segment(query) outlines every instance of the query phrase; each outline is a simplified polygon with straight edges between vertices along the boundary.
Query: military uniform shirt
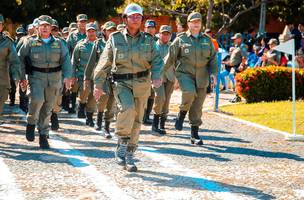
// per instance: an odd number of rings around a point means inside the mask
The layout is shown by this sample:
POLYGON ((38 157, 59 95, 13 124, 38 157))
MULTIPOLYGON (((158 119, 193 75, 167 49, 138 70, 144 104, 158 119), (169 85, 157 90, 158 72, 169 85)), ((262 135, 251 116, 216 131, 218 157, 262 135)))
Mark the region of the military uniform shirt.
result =
POLYGON ((209 73, 216 74, 217 72, 217 66, 216 53, 210 37, 202 33, 199 34, 197 38, 193 37, 189 31, 178 34, 177 36, 169 48, 169 52, 165 60, 164 72, 166 72, 173 64, 175 67, 176 76, 179 81, 182 90, 187 90, 187 82, 188 78, 195 79, 196 87, 200 88, 204 88, 208 86, 209 82, 209 73))
POLYGON ((139 32, 136 36, 132 37, 128 32, 126 28, 121 31, 115 32, 111 34, 109 39, 99 61, 94 73, 94 77, 95 83, 100 89, 103 83, 106 79, 108 73, 119 74, 126 74, 130 73, 134 74, 145 71, 148 69, 151 69, 152 75, 152 79, 160 79, 160 73, 163 66, 163 61, 160 56, 156 48, 156 43, 151 35, 143 32, 139 32))
POLYGON ((13 80, 20 80, 21 72, 21 64, 16 51, 13 41, 7 36, 2 33, 0 33, 0 84, 1 86, 5 86, 10 87, 10 83, 9 72, 11 72, 13 80))

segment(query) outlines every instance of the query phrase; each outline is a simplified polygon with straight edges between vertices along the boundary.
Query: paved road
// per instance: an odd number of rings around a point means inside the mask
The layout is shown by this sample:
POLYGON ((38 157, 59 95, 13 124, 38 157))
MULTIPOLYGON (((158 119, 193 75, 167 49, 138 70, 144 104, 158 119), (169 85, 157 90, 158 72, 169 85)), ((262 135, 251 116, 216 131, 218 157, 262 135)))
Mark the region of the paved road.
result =
MULTIPOLYGON (((61 129, 57 132, 52 132, 50 142, 53 149, 47 150, 39 150, 37 142, 38 138, 32 143, 26 141, 24 136, 25 122, 25 116, 16 108, 5 107, 5 109, 7 120, 5 124, 0 126, 0 199, 26 199, 30 200, 43 199, 102 199, 196 199, 304 199, 304 158, 303 143, 287 142, 281 135, 245 125, 230 119, 222 118, 212 113, 205 112, 203 116, 204 123, 200 131, 205 144, 201 147, 191 145, 189 139, 189 126, 186 120, 186 128, 182 131, 177 131, 173 128, 175 113, 169 116, 168 131, 167 136, 160 136, 151 132, 149 126, 143 126, 139 150, 136 155, 137 163, 139 169, 138 173, 128 173, 114 163, 115 139, 107 140, 99 133, 85 126, 83 120, 77 119, 75 115, 69 115, 63 111, 60 115, 61 129)), ((176 111, 177 93, 172 101, 171 110, 176 111)), ((206 104, 211 106, 212 96, 209 96, 206 104)), ((222 96, 222 103, 231 97, 222 96)))

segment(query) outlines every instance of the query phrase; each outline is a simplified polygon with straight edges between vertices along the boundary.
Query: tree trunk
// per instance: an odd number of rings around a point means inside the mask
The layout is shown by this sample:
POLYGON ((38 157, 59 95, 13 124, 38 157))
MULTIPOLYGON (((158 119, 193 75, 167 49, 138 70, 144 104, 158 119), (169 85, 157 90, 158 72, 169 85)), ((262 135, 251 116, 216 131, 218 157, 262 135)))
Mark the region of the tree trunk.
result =
POLYGON ((208 9, 206 20, 206 30, 207 28, 210 29, 211 27, 212 15, 214 4, 214 0, 209 0, 209 4, 208 9))

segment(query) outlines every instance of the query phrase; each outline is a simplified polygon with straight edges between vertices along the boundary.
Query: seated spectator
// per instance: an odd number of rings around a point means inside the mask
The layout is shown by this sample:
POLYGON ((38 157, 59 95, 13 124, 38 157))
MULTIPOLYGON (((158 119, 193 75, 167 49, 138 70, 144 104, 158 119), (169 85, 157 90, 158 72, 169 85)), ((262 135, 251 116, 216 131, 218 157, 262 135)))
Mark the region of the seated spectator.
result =
POLYGON ((230 58, 231 54, 235 48, 236 47, 231 47, 229 50, 229 55, 228 55, 223 59, 225 66, 225 70, 220 73, 220 76, 221 82, 223 86, 222 90, 226 90, 227 88, 226 89, 226 84, 225 77, 228 76, 229 76, 230 80, 232 81, 233 87, 234 89, 235 87, 234 72, 231 70, 232 68, 233 67, 226 64, 225 65, 225 61, 228 61, 230 58))
POLYGON ((249 52, 247 63, 248 67, 253 68, 255 66, 259 59, 258 55, 259 53, 260 47, 256 45, 254 45, 251 52, 249 52))
POLYGON ((262 66, 268 66, 272 65, 279 66, 280 64, 281 59, 281 55, 279 51, 274 50, 274 47, 278 45, 278 43, 277 39, 273 38, 269 40, 268 44, 270 48, 270 50, 268 50, 266 54, 265 52, 261 58, 262 62, 263 60, 262 66))

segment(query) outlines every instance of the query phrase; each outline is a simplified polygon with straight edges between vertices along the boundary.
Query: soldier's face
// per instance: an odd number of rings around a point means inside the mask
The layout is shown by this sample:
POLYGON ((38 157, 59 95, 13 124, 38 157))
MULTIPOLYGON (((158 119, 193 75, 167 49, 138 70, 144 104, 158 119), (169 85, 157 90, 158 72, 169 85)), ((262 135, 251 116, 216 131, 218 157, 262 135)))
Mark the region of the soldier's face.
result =
POLYGON ((163 32, 159 34, 159 37, 163 44, 164 42, 164 44, 168 43, 171 37, 171 33, 167 32, 163 32))
POLYGON ((86 20, 80 20, 82 21, 78 21, 77 24, 78 28, 81 30, 85 30, 87 22, 86 20))
POLYGON ((127 16, 126 23, 128 27, 128 28, 135 29, 140 29, 142 21, 142 15, 138 14, 135 14, 127 16))
POLYGON ((39 25, 38 29, 39 33, 42 38, 48 38, 50 36, 52 28, 51 25, 47 24, 41 24, 43 25, 39 25))
POLYGON ((115 28, 111 28, 111 29, 105 31, 105 34, 108 39, 109 35, 115 31, 117 30, 115 28))
POLYGON ((3 23, 0 23, 0 32, 4 31, 3 30, 3 25, 4 27, 3 23))
POLYGON ((202 25, 201 20, 197 19, 198 20, 189 21, 188 24, 189 29, 191 33, 196 34, 198 34, 200 32, 202 25))
POLYGON ((146 27, 145 29, 145 33, 146 32, 154 36, 156 33, 156 28, 154 27, 146 27))
POLYGON ((90 30, 87 30, 86 35, 87 33, 87 36, 90 41, 94 41, 96 38, 96 30, 92 29, 88 29, 90 30))

